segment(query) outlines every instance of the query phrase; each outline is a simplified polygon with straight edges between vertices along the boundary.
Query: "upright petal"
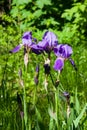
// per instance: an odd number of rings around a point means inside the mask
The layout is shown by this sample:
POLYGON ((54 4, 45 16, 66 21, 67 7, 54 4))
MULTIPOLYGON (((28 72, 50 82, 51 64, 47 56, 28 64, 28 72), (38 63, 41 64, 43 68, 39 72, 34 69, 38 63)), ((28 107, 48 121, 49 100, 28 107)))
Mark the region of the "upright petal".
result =
POLYGON ((53 48, 54 46, 58 45, 58 43, 57 36, 52 32, 49 31, 45 32, 45 33, 43 37, 43 40, 47 40, 45 41, 49 43, 49 48, 53 48))
POLYGON ((32 32, 25 32, 22 37, 22 39, 32 39, 32 32))
POLYGON ((63 69, 64 65, 64 59, 60 58, 57 58, 54 64, 53 68, 57 71, 61 71, 63 69))
POLYGON ((66 44, 63 46, 64 53, 63 51, 63 57, 65 58, 69 58, 73 52, 71 46, 70 46, 66 44))
POLYGON ((25 45, 31 46, 32 44, 32 33, 30 32, 25 32, 22 37, 22 41, 23 45, 24 45, 27 46, 25 45))
POLYGON ((14 49, 9 51, 11 53, 15 53, 19 51, 21 47, 21 43, 20 45, 16 46, 14 49))

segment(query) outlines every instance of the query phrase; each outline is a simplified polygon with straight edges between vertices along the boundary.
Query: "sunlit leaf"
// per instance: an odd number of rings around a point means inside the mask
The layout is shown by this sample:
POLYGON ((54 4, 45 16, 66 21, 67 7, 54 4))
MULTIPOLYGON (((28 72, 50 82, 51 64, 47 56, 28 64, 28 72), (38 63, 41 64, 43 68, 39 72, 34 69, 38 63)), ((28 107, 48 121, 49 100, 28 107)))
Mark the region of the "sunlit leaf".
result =
POLYGON ((80 122, 80 121, 84 114, 87 108, 87 102, 86 104, 77 118, 73 121, 75 126, 76 129, 77 127, 80 122))

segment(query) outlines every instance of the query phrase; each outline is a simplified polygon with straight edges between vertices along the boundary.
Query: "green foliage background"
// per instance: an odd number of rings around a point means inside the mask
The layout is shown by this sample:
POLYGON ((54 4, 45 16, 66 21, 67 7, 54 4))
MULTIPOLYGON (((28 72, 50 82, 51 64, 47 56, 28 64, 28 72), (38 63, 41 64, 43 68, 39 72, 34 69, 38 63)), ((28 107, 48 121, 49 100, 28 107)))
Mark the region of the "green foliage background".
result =
MULTIPOLYGON (((17 99, 17 93, 18 91, 21 95, 21 90, 18 79, 19 79, 18 74, 19 68, 24 65, 23 64, 23 50, 15 54, 9 54, 9 50, 10 50, 21 42, 21 38, 24 32, 27 31, 32 31, 34 37, 35 37, 39 40, 41 40, 43 33, 44 35, 45 30, 49 30, 55 33, 58 37, 59 43, 67 43, 71 45, 73 49, 73 56, 72 56, 77 66, 78 71, 76 72, 68 62, 65 65, 64 69, 60 78, 61 78, 61 82, 66 91, 68 91, 72 94, 76 93, 75 92, 75 89, 77 86, 78 90, 78 96, 81 104, 81 108, 83 108, 85 101, 86 103, 87 97, 87 43, 87 0, 70 0, 72 1, 66 0, 63 1, 59 0, 11 0, 13 1, 7 0, 1 0, 0 3, 0 126, 2 130, 6 129, 10 130, 10 128, 14 127, 14 130, 19 129, 21 130, 20 115, 18 116, 19 112, 18 111, 16 97, 17 99)), ((27 95, 33 95, 32 89, 34 88, 34 82, 33 80, 36 63, 37 63, 41 64, 40 75, 40 82, 38 87, 38 91, 39 95, 43 89, 43 84, 42 83, 44 79, 44 75, 43 68, 44 60, 43 62, 41 58, 42 57, 31 54, 31 59, 29 67, 29 72, 28 76, 27 83, 29 86, 27 84, 27 95), (41 61, 41 63, 38 62, 41 61)), ((46 109, 44 105, 47 101, 43 100, 43 96, 45 92, 44 93, 43 91, 41 100, 38 101, 38 108, 40 108, 40 103, 43 102, 42 108, 41 109, 46 111, 46 109)), ((43 125, 48 124, 47 119, 45 119, 43 123, 43 125)), ((86 130, 87 124, 87 120, 84 126, 84 130, 86 130)), ((28 103, 33 101, 29 99, 28 99, 28 103)), ((55 59, 54 55, 52 58, 55 59)), ((54 75, 56 76, 56 72, 54 75)), ((45 116, 43 113, 43 117, 45 116)))

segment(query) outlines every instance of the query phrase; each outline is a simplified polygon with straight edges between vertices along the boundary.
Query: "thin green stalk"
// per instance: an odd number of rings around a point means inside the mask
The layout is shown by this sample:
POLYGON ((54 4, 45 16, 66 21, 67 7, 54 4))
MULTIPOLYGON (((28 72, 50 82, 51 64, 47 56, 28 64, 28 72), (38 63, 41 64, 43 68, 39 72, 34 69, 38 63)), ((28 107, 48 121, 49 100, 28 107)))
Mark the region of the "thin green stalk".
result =
MULTIPOLYGON (((24 121, 26 130, 28 130, 28 119, 27 106, 27 102, 26 91, 25 87, 26 88, 25 84, 23 87, 23 92, 24 96, 23 94, 24 106, 24 121)), ((25 70, 24 77, 25 75, 24 80, 26 82, 24 82, 26 85, 27 73, 27 68, 25 68, 25 70)))
POLYGON ((22 117, 22 130, 24 130, 24 119, 22 117))
MULTIPOLYGON (((57 88, 55 90, 55 107, 56 117, 56 121, 57 129, 59 130, 59 118, 58 120, 59 116, 59 86, 57 86, 57 88)), ((57 81, 58 80, 59 82, 59 79, 60 73, 58 73, 57 81)))
POLYGON ((36 104, 36 96, 37 90, 37 86, 35 86, 34 91, 34 97, 33 101, 34 103, 34 107, 36 104))
POLYGON ((58 87, 55 92, 55 108, 56 116, 56 120, 57 130, 59 126, 58 127, 59 122, 58 124, 58 116, 59 118, 58 113, 59 109, 58 111, 59 107, 58 109, 58 87))
POLYGON ((31 130, 31 119, 29 117, 29 130, 31 130))
POLYGON ((28 130, 28 121, 27 118, 28 120, 27 115, 27 105, 26 100, 26 96, 25 85, 23 89, 24 89, 24 118, 26 130, 28 130))

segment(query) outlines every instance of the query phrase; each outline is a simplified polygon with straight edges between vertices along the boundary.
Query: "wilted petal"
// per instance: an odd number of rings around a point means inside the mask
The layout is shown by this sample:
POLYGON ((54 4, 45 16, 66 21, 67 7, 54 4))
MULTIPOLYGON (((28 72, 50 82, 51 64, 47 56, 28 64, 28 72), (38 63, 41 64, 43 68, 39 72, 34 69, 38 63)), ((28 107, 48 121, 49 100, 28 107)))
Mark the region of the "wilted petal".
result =
POLYGON ((27 68, 28 60, 28 54, 27 52, 24 56, 24 63, 27 68))
POLYGON ((64 65, 64 59, 60 58, 57 58, 54 64, 53 68, 57 71, 61 71, 63 69, 64 65))
POLYGON ((22 69, 20 67, 18 74, 21 79, 22 76, 22 69))
POLYGON ((14 49, 9 51, 11 53, 15 53, 19 51, 21 47, 21 43, 20 45, 16 46, 14 49))

